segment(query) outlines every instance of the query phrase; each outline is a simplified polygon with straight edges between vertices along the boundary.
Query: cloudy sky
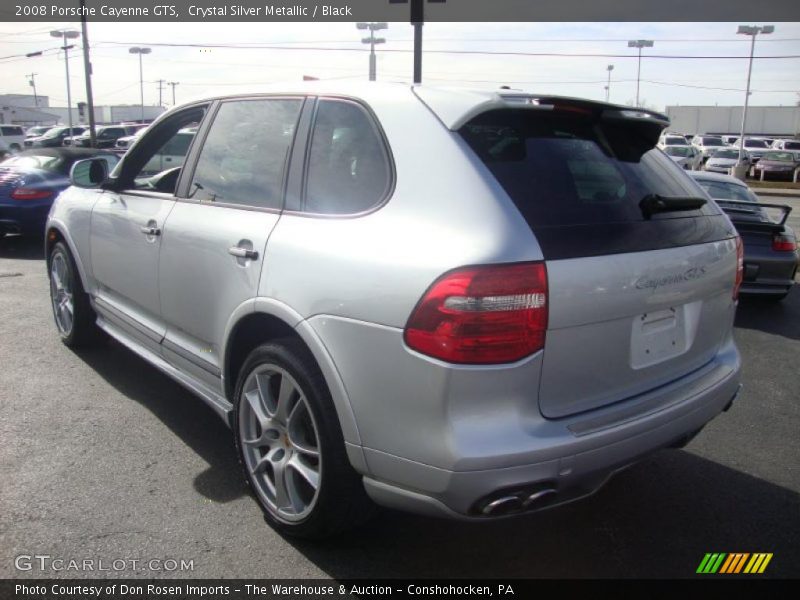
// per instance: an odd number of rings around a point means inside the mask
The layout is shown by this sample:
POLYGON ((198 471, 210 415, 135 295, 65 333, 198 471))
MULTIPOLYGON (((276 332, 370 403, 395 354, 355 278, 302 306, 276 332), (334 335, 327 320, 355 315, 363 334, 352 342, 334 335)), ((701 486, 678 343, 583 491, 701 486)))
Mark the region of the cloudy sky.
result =
MULTIPOLYGON (((668 105, 739 105, 743 102, 750 38, 736 35, 737 23, 426 23, 422 81, 432 84, 494 88, 503 84, 529 91, 604 99, 608 64, 613 64, 610 101, 626 104, 636 98, 636 50, 627 48, 628 39, 654 39, 655 47, 645 50, 641 76, 641 97, 646 105, 661 110, 668 105)), ((326 79, 362 79, 367 77, 368 56, 354 23, 179 23, 122 24, 116 23, 89 23, 96 104, 139 104, 138 58, 128 52, 130 46, 151 46, 152 54, 144 57, 145 104, 158 103, 158 79, 180 82, 175 91, 179 102, 219 86, 294 81, 308 75, 326 79)), ((27 74, 36 73, 37 93, 50 97, 51 106, 66 105, 64 58, 48 31, 71 24, 5 23, 0 24, 0 93, 31 93, 27 74), (24 54, 44 49, 44 55, 27 59, 24 54)), ((755 56, 793 56, 789 58, 758 59, 754 62, 751 103, 755 105, 792 105, 800 101, 800 23, 776 23, 774 35, 759 36, 755 56)), ((390 23, 377 57, 379 80, 410 81, 412 68, 412 28, 406 23, 390 23)), ((70 51, 73 102, 85 100, 83 68, 79 51, 70 51)), ((164 89, 163 104, 171 105, 171 88, 164 89)))

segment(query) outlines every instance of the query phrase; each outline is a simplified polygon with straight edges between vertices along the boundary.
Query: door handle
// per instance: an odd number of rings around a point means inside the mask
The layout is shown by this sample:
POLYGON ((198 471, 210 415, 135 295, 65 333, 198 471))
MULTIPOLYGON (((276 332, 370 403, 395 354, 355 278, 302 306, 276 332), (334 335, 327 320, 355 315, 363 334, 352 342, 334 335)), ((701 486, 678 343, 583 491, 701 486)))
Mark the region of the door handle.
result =
POLYGON ((253 260, 258 260, 258 252, 254 250, 251 250, 237 246, 233 246, 228 249, 228 253, 238 258, 241 258, 253 260))
POLYGON ((140 226, 140 232, 146 235, 151 236, 160 236, 161 232, 160 228, 152 226, 140 226))

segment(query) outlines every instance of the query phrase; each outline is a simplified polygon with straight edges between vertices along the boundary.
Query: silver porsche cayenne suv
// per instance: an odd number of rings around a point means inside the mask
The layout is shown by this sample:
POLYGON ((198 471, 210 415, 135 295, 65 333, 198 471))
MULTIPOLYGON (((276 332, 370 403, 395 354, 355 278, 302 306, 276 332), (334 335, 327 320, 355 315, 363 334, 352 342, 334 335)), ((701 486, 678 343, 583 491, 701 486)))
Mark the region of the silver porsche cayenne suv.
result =
POLYGON ((342 85, 325 82, 208 97, 174 108, 154 121, 110 174, 101 160, 79 161, 72 170, 72 186, 55 201, 47 225, 46 250, 53 310, 59 335, 70 348, 110 336, 195 393, 230 425, 246 479, 272 527, 292 535, 314 538, 334 534, 364 520, 375 504, 430 515, 478 521, 539 510, 592 494, 614 473, 659 448, 680 447, 733 401, 739 389, 740 358, 731 333, 742 272, 742 247, 729 220, 655 144, 669 121, 658 113, 583 100, 506 91, 455 91, 397 84, 342 85))

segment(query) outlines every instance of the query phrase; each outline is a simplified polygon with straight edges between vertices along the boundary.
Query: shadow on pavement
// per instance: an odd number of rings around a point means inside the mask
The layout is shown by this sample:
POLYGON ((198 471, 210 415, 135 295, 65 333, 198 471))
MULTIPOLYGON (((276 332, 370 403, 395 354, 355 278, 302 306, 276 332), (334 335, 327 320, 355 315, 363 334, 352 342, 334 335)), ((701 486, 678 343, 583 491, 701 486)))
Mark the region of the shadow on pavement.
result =
POLYGON ((784 301, 778 302, 741 296, 735 319, 735 327, 762 331, 766 333, 782 336, 795 340, 800 340, 800 285, 796 285, 784 301))
POLYGON ((44 253, 44 242, 43 237, 35 236, 29 236, 9 235, 4 237, 0 237, 0 258, 31 260, 42 260, 45 258, 44 253))
POLYGON ((194 486, 198 493, 215 502, 230 502, 248 493, 237 459, 231 432, 217 415, 197 397, 117 342, 111 340, 97 348, 77 351, 76 354, 120 393, 144 406, 165 424, 186 444, 208 463, 208 469, 195 477, 194 486))
POLYGON ((322 544, 287 540, 333 578, 388 577, 408 578, 575 577, 692 577, 706 552, 771 552, 775 554, 765 576, 797 576, 800 496, 794 492, 684 451, 664 451, 618 475, 593 497, 552 510, 500 522, 472 524, 430 519, 386 511, 358 531, 322 544))

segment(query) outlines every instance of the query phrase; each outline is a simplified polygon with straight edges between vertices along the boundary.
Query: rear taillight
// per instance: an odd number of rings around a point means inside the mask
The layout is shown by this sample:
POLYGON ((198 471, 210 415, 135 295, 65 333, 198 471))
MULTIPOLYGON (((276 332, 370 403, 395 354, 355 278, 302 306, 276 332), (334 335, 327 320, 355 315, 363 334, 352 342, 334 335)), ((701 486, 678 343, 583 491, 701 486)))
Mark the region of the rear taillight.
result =
POLYGON ((797 243, 794 237, 784 234, 778 234, 773 237, 772 244, 772 248, 774 251, 785 252, 794 252, 797 248, 797 243))
POLYGON ((17 200, 36 200, 50 198, 53 194, 53 190, 21 187, 13 190, 10 195, 11 198, 17 200))
POLYGON ((406 344, 413 350, 451 363, 474 364, 497 364, 517 361, 543 348, 548 318, 548 293, 545 263, 520 263, 516 264, 470 267, 454 270, 442 276, 430 287, 413 312, 406 326, 404 337, 406 344))
POLYGON ((739 292, 743 280, 744 266, 744 259, 743 243, 741 237, 737 236, 736 239, 736 247, 737 261, 735 281, 733 292, 733 300, 738 300, 739 292))

